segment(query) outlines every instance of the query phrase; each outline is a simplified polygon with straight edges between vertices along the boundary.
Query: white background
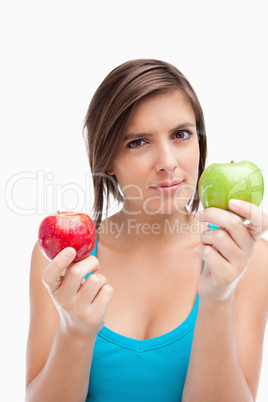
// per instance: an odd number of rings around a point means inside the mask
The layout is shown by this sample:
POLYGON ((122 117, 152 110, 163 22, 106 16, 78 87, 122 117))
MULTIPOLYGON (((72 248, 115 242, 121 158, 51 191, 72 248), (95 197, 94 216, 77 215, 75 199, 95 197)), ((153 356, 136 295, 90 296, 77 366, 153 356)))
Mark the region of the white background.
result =
MULTIPOLYGON (((267 121, 268 65, 267 48, 268 28, 265 1, 175 1, 78 1, 10 1, 2 3, 0 12, 1 68, 1 194, 6 191, 7 198, 1 197, 2 218, 1 223, 1 356, 1 399, 14 402, 24 400, 25 353, 29 316, 28 286, 31 251, 36 240, 39 223, 48 214, 60 209, 80 209, 87 213, 92 201, 88 163, 82 136, 82 124, 91 97, 103 78, 117 65, 129 59, 140 58, 158 58, 175 64, 187 77, 196 91, 203 107, 206 119, 209 149, 208 163, 246 160, 253 160, 262 169, 266 183, 268 178, 267 135, 267 121)), ((265 402, 268 389, 266 378, 268 374, 268 338, 267 334, 258 401, 265 402)), ((266 188, 263 207, 268 212, 268 194, 266 188)))

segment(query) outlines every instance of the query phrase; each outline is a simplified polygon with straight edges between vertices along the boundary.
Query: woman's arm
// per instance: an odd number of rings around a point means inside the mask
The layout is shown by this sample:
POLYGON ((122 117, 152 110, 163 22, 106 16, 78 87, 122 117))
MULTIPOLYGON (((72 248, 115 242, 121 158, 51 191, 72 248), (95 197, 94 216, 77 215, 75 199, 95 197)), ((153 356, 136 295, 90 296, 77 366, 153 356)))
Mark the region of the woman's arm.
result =
POLYGON ((183 401, 225 402, 252 402, 256 398, 261 362, 263 339, 267 319, 268 303, 267 291, 268 281, 268 250, 267 241, 259 240, 256 247, 256 239, 261 235, 267 224, 267 215, 264 221, 259 210, 243 203, 240 207, 240 213, 243 207, 243 215, 251 219, 251 224, 246 227, 238 217, 226 211, 222 211, 210 208, 203 213, 201 219, 218 225, 220 229, 207 231, 202 234, 202 244, 199 253, 205 262, 205 268, 199 282, 199 309, 194 336, 190 361, 183 396, 183 401), (255 248, 254 257, 250 258, 255 248))
POLYGON ((104 322, 105 311, 112 295, 112 288, 106 284, 106 279, 99 272, 98 260, 94 257, 90 257, 76 264, 71 264, 75 254, 74 249, 69 249, 72 254, 68 257, 64 257, 64 250, 49 264, 36 245, 33 252, 31 268, 30 285, 30 324, 27 351, 26 401, 84 401, 87 394, 91 361, 97 332, 101 329, 104 322), (91 271, 95 272, 84 282, 83 277, 91 271))

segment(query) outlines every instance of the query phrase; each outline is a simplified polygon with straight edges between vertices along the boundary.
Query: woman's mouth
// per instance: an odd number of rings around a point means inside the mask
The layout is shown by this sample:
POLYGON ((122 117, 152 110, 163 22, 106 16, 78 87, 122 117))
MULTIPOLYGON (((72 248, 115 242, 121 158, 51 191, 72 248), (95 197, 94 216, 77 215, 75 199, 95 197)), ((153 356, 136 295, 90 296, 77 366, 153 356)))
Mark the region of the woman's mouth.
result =
POLYGON ((176 193, 181 186, 184 181, 185 180, 173 180, 171 181, 165 181, 153 184, 148 186, 151 189, 164 194, 172 194, 176 193))

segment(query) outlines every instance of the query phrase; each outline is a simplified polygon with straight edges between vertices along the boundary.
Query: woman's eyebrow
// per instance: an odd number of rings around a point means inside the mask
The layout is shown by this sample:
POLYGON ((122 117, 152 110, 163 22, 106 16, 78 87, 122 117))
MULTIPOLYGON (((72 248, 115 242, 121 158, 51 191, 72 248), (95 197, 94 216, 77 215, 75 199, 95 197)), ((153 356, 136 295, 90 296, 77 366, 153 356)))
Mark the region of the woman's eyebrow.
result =
POLYGON ((174 132, 174 131, 189 127, 196 127, 196 124, 194 123, 187 122, 180 124, 170 131, 170 132, 174 132))
POLYGON ((124 142, 125 141, 129 139, 134 139, 146 137, 151 137, 154 135, 147 133, 143 133, 131 134, 131 133, 125 136, 127 137, 124 138, 124 142))
MULTIPOLYGON (((153 135, 149 133, 140 133, 132 134, 130 133, 125 136, 124 141, 131 139, 136 139, 146 137, 152 137, 153 135)), ((188 127, 194 127, 196 126, 195 123, 185 122, 180 124, 173 129, 170 130, 170 132, 174 132, 174 131, 188 127)))

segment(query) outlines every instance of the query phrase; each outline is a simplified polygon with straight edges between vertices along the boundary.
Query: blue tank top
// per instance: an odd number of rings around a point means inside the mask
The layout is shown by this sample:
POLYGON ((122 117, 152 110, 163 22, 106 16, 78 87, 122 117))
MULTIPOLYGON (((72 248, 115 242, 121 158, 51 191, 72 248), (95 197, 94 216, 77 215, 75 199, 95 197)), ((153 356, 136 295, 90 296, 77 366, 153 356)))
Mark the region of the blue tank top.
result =
MULTIPOLYGON (((121 335, 104 326, 97 335, 92 360, 88 393, 86 401, 95 402, 177 402, 181 401, 191 350, 194 331, 198 310, 199 296, 197 295, 194 305, 189 315, 182 324, 173 330, 161 336, 144 340, 138 340, 121 335)), ((97 255, 97 243, 91 255, 97 255)))

